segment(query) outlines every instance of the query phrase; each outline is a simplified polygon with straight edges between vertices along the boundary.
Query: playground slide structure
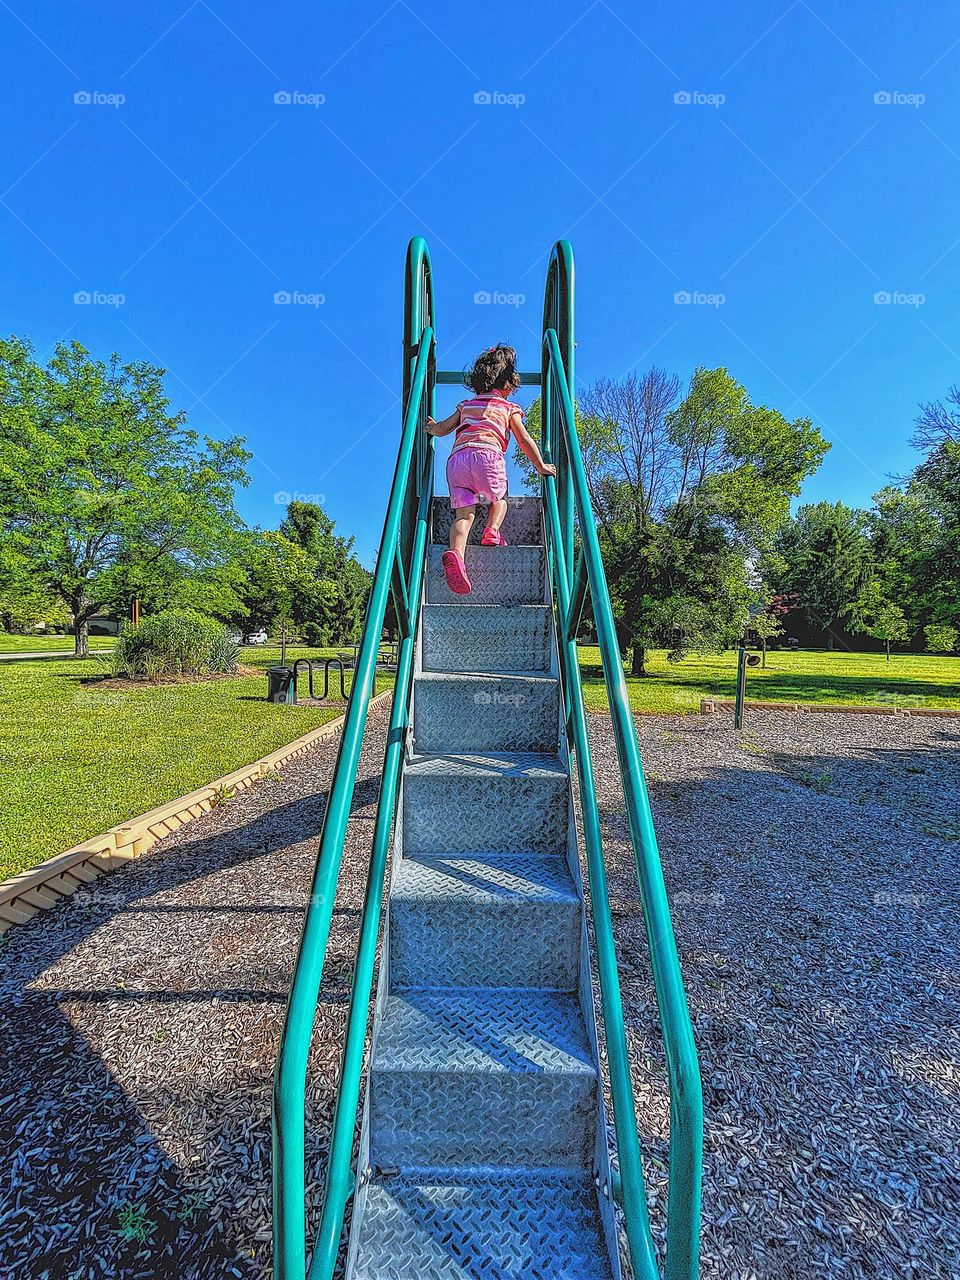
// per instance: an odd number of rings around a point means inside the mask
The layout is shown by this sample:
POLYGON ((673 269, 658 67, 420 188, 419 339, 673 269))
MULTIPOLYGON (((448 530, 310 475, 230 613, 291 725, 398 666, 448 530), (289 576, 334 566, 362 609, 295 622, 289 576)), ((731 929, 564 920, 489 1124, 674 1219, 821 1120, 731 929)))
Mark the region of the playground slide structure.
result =
POLYGON ((439 563, 450 521, 449 503, 434 496, 434 443, 424 430, 438 383, 458 382, 461 374, 436 370, 434 293, 428 247, 417 237, 409 246, 406 266, 402 436, 353 686, 334 771, 277 1066, 274 1105, 274 1231, 276 1280, 331 1280, 349 1203, 352 1208, 346 1271, 349 1280, 586 1280, 632 1275, 638 1280, 697 1277, 703 1120, 700 1077, 648 800, 574 421, 573 250, 561 240, 551 254, 546 287, 541 370, 523 380, 540 386, 545 456, 559 468, 537 497, 510 499, 505 548, 467 547, 472 595, 450 595, 439 563), (592 599, 665 1047, 670 1097, 670 1143, 666 1224, 651 1225, 634 1104, 592 766, 575 639, 588 590, 592 599), (401 629, 395 687, 318 1228, 308 1243, 305 1208, 305 1087, 309 1046, 384 614, 391 592, 401 629), (592 928, 588 930, 573 790, 575 772, 592 928), (366 1046, 376 951, 386 906, 370 1051, 366 1046), (358 1157, 353 1153, 367 1056, 358 1157), (600 989, 600 1016, 595 1015, 592 973, 600 989))

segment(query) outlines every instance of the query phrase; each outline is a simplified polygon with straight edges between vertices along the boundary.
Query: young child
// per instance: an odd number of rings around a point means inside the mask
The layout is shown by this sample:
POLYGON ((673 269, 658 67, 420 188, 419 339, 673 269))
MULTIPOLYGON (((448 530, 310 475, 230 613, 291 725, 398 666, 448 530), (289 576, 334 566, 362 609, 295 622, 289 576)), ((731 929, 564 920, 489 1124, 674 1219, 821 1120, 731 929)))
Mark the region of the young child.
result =
POLYGON ((442 561, 447 583, 452 592, 466 596, 472 589, 464 561, 464 551, 474 519, 476 503, 483 498, 490 503, 481 545, 488 547, 508 545, 499 531, 508 509, 505 458, 511 432, 520 448, 541 476, 556 476, 556 467, 544 462, 537 444, 524 427, 522 410, 509 399, 521 382, 516 370, 517 353, 511 346, 497 345, 480 354, 464 382, 475 393, 473 398, 461 401, 450 416, 439 422, 429 419, 426 430, 436 437, 456 432, 454 446, 447 463, 446 474, 454 517, 450 533, 450 549, 443 554, 442 561))

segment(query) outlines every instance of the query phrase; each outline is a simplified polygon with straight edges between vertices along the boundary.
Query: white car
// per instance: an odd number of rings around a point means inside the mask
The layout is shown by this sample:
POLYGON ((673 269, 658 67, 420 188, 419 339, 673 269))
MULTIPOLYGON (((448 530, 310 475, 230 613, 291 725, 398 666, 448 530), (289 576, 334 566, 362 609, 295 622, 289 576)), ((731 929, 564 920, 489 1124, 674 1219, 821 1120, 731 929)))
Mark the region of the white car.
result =
POLYGON ((268 643, 268 637, 265 630, 261 629, 247 635, 245 642, 248 645, 264 645, 268 643))

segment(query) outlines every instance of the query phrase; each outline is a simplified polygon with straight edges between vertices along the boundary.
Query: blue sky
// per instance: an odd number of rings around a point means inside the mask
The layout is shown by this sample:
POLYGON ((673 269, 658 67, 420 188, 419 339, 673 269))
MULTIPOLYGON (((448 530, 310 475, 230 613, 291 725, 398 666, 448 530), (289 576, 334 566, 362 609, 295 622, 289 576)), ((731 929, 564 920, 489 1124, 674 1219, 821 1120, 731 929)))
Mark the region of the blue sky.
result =
MULTIPOLYGON (((256 456, 240 506, 246 520, 274 527, 283 513, 276 494, 317 495, 370 564, 378 537, 397 442, 403 254, 410 235, 424 233, 434 256, 441 365, 459 368, 494 340, 515 341, 525 366, 535 366, 544 265, 556 237, 572 239, 578 264, 578 377, 584 381, 660 364, 686 378, 697 364, 727 366, 757 401, 815 420, 835 446, 803 496, 861 502, 917 459, 907 443, 918 401, 938 397, 960 377, 960 132, 957 113, 960 25, 952 6, 776 0, 729 5, 561 1, 549 5, 409 4, 402 0, 322 6, 193 0, 150 4, 0 0, 5 72, 0 89, 8 122, 0 180, 0 252, 5 280, 3 330, 27 335, 44 354, 62 337, 168 367, 170 394, 202 432, 245 435, 256 456), (275 293, 302 294, 301 302, 275 303, 275 293)), ((441 409, 458 398, 444 388, 441 409)))

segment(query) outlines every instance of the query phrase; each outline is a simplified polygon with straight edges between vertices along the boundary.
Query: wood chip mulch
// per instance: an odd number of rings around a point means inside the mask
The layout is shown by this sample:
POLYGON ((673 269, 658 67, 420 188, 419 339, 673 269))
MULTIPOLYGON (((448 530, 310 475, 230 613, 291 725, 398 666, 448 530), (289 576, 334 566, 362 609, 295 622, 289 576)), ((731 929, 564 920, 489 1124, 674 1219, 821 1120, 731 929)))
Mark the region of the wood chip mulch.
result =
MULTIPOLYGON (((728 716, 640 719, 638 726, 704 1082, 705 1118, 703 1277, 721 1280, 960 1278, 960 726, 953 722, 761 712, 736 734, 728 716)), ((664 1209, 668 1119, 663 1058, 646 960, 646 942, 624 822, 609 718, 596 716, 591 724, 641 1123, 655 1219, 664 1209)))
MULTIPOLYGON (((733 1280, 960 1276, 960 1050, 957 946, 960 929, 960 733, 951 723, 757 712, 739 735, 724 716, 642 718, 638 721, 704 1078, 706 1117, 703 1276, 733 1280)), ((14 1280, 268 1279, 270 1272, 270 1105, 273 1064, 336 744, 333 740, 170 836, 146 856, 8 935, 0 950, 0 1276, 14 1280)), ((662 1210, 668 1125, 664 1073, 608 719, 591 719, 642 1134, 655 1221, 662 1210)), ((361 769, 318 1016, 307 1104, 312 1207, 317 1201, 375 810, 386 710, 374 709, 361 769)))

